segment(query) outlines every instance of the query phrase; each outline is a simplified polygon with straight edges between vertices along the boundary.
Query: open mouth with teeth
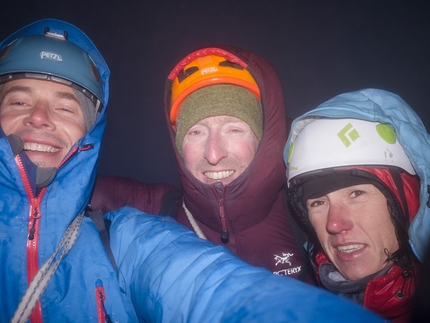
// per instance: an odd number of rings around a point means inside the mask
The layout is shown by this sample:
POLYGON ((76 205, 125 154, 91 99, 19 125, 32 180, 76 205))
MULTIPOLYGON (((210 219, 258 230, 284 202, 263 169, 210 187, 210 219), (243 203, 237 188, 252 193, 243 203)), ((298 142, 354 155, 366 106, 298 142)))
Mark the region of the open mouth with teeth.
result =
POLYGON ((228 171, 210 172, 204 172, 205 177, 212 180, 221 180, 229 177, 233 175, 235 171, 233 170, 228 170, 228 171))
POLYGON ((339 246, 338 245, 337 250, 341 252, 351 253, 358 250, 362 249, 365 246, 362 244, 354 244, 352 245, 343 246, 339 246))
POLYGON ((60 150, 58 149, 60 148, 53 147, 53 146, 35 143, 26 143, 28 142, 24 143, 24 151, 34 151, 41 152, 54 153, 60 150))

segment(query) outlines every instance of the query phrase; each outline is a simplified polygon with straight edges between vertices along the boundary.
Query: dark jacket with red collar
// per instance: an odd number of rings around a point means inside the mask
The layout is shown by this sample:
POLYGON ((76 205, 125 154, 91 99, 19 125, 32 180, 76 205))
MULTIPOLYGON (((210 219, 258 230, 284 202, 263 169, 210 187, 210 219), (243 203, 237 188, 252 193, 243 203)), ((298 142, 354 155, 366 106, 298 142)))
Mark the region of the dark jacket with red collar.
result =
MULTIPOLYGON (((284 198, 285 170, 282 154, 286 140, 287 126, 282 89, 277 74, 269 63, 262 57, 247 51, 231 47, 217 46, 195 52, 197 56, 213 53, 244 62, 260 88, 264 123, 261 143, 253 160, 246 170, 234 181, 224 187, 221 183, 207 185, 197 180, 187 169, 180 155, 176 152, 176 162, 181 182, 183 195, 179 199, 176 216, 176 220, 189 228, 193 229, 182 205, 184 203, 206 238, 216 244, 225 246, 242 259, 254 265, 265 267, 277 274, 299 278, 299 274, 306 275, 305 262, 300 242, 296 241, 294 234, 299 232, 293 229, 284 198), (224 232, 229 237, 223 242, 220 235, 224 232)), ((98 180, 95 193, 97 200, 90 203, 96 208, 103 208, 103 202, 98 191, 114 183, 107 183, 109 178, 98 180)), ((170 89, 172 81, 180 70, 176 69, 170 74, 166 86, 166 102, 170 102, 170 89)), ((166 118, 172 143, 175 148, 175 134, 168 119, 170 104, 166 104, 166 118)), ((135 197, 133 206, 143 209, 146 197, 143 193, 141 198, 135 197)), ((117 194, 128 195, 123 187, 121 190, 115 190, 117 194)), ((146 185, 145 190, 151 191, 151 186, 146 185)), ((119 196, 110 196, 116 200, 119 196)), ((160 192, 159 199, 164 198, 160 192)))

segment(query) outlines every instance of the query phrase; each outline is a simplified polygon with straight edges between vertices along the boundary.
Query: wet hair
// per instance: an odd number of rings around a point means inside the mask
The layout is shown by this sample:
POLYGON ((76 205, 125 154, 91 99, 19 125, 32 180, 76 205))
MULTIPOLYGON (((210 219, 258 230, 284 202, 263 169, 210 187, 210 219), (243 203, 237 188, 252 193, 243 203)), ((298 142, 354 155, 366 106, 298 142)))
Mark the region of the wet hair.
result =
POLYGON ((387 254, 387 262, 391 261, 395 262, 402 258, 406 256, 411 262, 416 260, 415 256, 409 243, 409 237, 408 232, 409 226, 409 222, 406 217, 395 212, 394 211, 390 203, 387 200, 387 205, 389 212, 391 216, 391 220, 394 226, 397 240, 399 245, 399 249, 391 254, 387 254))

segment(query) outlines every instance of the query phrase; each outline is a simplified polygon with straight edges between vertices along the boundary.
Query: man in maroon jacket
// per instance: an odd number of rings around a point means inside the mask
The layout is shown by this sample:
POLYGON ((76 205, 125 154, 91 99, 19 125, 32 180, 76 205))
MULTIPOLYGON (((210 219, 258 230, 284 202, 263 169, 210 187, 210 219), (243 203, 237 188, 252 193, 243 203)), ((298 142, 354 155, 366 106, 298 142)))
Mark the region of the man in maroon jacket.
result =
MULTIPOLYGON (((283 96, 279 79, 271 65, 263 57, 241 49, 222 46, 200 49, 190 54, 179 62, 168 77, 166 87, 165 108, 170 136, 176 152, 176 161, 182 187, 182 195, 178 197, 177 204, 167 203, 176 207, 173 216, 176 220, 192 230, 201 237, 228 248, 239 257, 253 265, 265 267, 276 274, 311 281, 302 252, 302 234, 287 209, 285 185, 285 168, 282 155, 287 133, 283 96)), ((131 205, 147 212, 161 214, 170 214, 165 210, 161 210, 164 200, 175 191, 169 186, 148 185, 115 177, 98 177, 91 205, 95 209, 109 210, 125 205, 131 205)))

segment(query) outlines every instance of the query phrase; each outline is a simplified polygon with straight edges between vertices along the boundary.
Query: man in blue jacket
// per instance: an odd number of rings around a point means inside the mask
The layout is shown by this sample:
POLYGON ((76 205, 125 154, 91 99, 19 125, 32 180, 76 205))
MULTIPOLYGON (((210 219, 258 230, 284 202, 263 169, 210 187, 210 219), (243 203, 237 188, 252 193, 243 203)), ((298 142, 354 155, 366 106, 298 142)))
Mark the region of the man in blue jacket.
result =
POLYGON ((13 34, 0 44, 0 322, 193 322, 242 321, 353 322, 379 322, 378 318, 351 303, 318 289, 293 280, 275 276, 268 271, 245 264, 225 249, 199 239, 191 232, 169 218, 146 215, 132 208, 125 208, 105 215, 110 221, 110 247, 114 262, 110 260, 94 222, 83 214, 94 182, 96 165, 105 123, 108 94, 109 69, 97 49, 81 30, 63 21, 47 19, 29 25, 13 34))

